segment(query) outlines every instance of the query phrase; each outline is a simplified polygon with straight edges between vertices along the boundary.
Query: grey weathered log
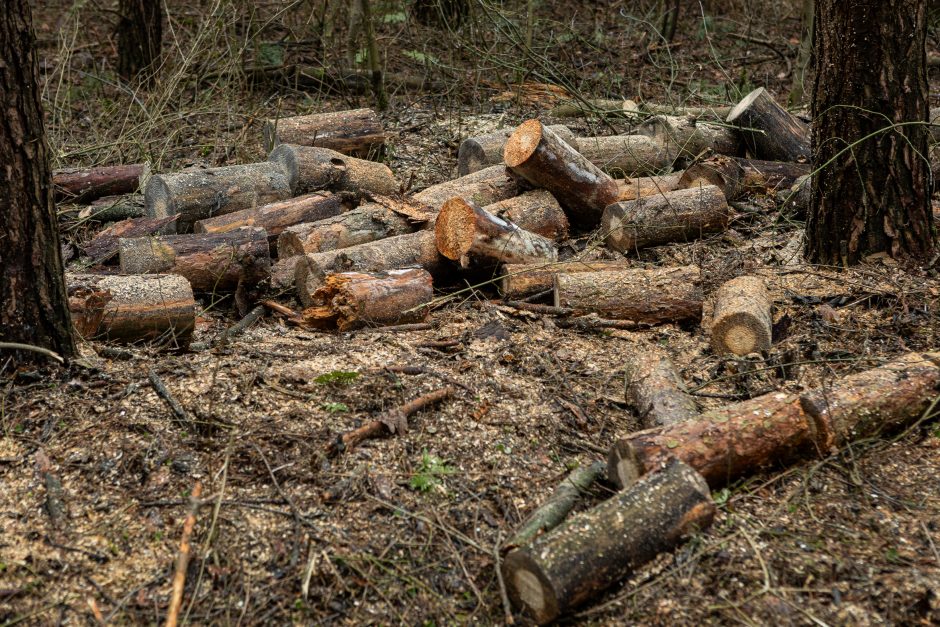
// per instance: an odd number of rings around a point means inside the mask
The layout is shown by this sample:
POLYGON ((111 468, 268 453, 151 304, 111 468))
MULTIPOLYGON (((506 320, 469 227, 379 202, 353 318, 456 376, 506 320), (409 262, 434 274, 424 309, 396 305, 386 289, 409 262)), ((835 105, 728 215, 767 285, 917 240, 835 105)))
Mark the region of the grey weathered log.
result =
POLYGON ((684 189, 701 187, 707 185, 714 185, 720 189, 728 201, 736 200, 742 197, 747 190, 745 183, 747 173, 741 161, 724 155, 717 155, 689 165, 683 172, 678 182, 678 187, 684 189))
POLYGON ((83 252, 97 264, 103 263, 114 258, 118 255, 120 238, 131 238, 157 235, 163 233, 167 230, 175 230, 174 224, 178 216, 174 215, 161 218, 154 218, 144 217, 127 219, 113 224, 99 232, 92 240, 82 246, 83 252))
POLYGON ((627 177, 656 174, 669 167, 677 157, 672 148, 662 143, 656 138, 639 135, 619 135, 579 138, 577 146, 578 151, 597 167, 612 176, 627 177))
POLYGON ((517 181, 513 178, 504 165, 494 165, 458 178, 428 187, 414 194, 414 199, 438 210, 452 197, 458 196, 482 206, 487 205, 514 197, 520 194, 522 190, 517 181))
POLYGON ((386 136, 381 121, 375 111, 370 108, 359 109, 295 116, 266 120, 263 127, 264 149, 269 152, 282 143, 309 146, 317 146, 331 149, 344 154, 364 158, 377 154, 385 143, 386 136))
POLYGON ((772 304, 763 279, 753 276, 740 276, 723 284, 717 291, 714 298, 714 309, 710 327, 712 349, 719 353, 730 353, 741 356, 757 352, 769 351, 772 341, 772 304))
POLYGON ((641 197, 662 194, 680 188, 679 182, 683 172, 679 171, 670 174, 641 177, 632 177, 616 180, 619 192, 618 201, 634 200, 641 197))
POLYGON ((630 268, 630 264, 626 260, 610 261, 584 261, 575 260, 554 263, 510 264, 504 265, 502 271, 503 276, 500 282, 500 292, 507 300, 514 300, 553 289, 555 275, 561 273, 595 272, 606 271, 622 271, 630 268))
POLYGON ((741 152, 740 138, 735 130, 726 126, 704 122, 694 117, 682 116, 659 115, 649 119, 637 127, 637 134, 649 136, 664 148, 667 153, 682 159, 693 159, 703 154, 720 154, 736 156, 741 152))
POLYGON ((684 383, 676 371, 672 361, 662 349, 654 346, 636 346, 625 352, 625 398, 636 410, 644 428, 663 426, 683 422, 694 418, 699 413, 694 399, 686 392, 684 383))
POLYGON ((704 107, 676 106, 645 102, 640 104, 632 100, 588 99, 585 104, 579 101, 569 101, 558 104, 550 111, 554 117, 577 117, 597 113, 609 117, 623 117, 631 120, 640 121, 655 115, 692 116, 706 120, 723 121, 731 110, 730 106, 704 107))
POLYGON ((270 153, 269 162, 279 165, 287 177, 292 192, 296 195, 322 190, 339 191, 366 192, 384 195, 392 195, 400 192, 400 185, 391 170, 384 164, 348 156, 327 148, 281 144, 270 153))
POLYGON ((739 128, 743 140, 749 152, 756 158, 773 161, 810 162, 812 157, 807 126, 779 105, 776 101, 762 86, 748 94, 729 113, 726 121, 739 128))
MULTIPOLYGON (((503 153, 506 142, 514 130, 512 127, 484 135, 469 137, 461 142, 458 151, 458 176, 464 176, 493 165, 503 164, 503 153)), ((578 140, 568 127, 564 125, 552 125, 548 127, 570 145, 576 149, 578 148, 578 140)))

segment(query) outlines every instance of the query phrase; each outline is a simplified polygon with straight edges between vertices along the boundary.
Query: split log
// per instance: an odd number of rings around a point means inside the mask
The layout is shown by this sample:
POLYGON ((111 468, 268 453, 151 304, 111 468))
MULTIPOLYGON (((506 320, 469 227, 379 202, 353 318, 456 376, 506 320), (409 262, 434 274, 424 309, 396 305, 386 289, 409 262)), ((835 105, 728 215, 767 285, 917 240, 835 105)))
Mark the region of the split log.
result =
POLYGON ((78 218, 94 220, 100 222, 113 222, 133 218, 142 217, 146 214, 143 194, 138 193, 101 197, 91 202, 89 206, 78 214, 78 218))
POLYGON ((290 188, 295 195, 304 194, 320 190, 364 192, 386 195, 397 194, 400 190, 400 186, 389 167, 383 164, 348 156, 326 148, 281 144, 270 153, 269 162, 278 164, 287 176, 290 188))
POLYGON ((182 347, 188 346, 195 325, 196 305, 191 286, 185 278, 177 275, 102 275, 69 273, 66 277, 70 312, 77 333, 87 339, 100 339, 129 343, 159 341, 182 347))
POLYGON ((505 299, 512 300, 553 289, 555 275, 561 273, 567 274, 583 272, 627 271, 631 266, 625 261, 567 261, 554 263, 510 264, 503 266, 503 276, 500 283, 500 290, 505 299))
POLYGON ((699 238, 706 234, 722 231, 728 226, 732 213, 720 189, 715 186, 710 185, 697 188, 677 190, 662 195, 641 197, 635 200, 613 203, 605 209, 602 218, 602 232, 609 247, 625 253, 634 252, 640 248, 678 241, 686 241, 699 238))
POLYGON ((264 229, 248 227, 225 233, 176 235, 147 238, 119 239, 120 268, 124 274, 139 274, 162 273, 177 274, 187 278, 195 291, 210 292, 235 290, 240 283, 246 287, 252 287, 270 276, 270 258, 267 237, 264 229))
POLYGON ((685 386, 675 369, 672 361, 664 351, 656 347, 636 347, 626 353, 625 382, 625 400, 635 408, 642 424, 647 428, 666 426, 692 420, 699 414, 693 398, 685 391, 685 386))
POLYGON ((287 178, 280 167, 275 164, 265 162, 204 169, 194 169, 172 174, 153 175, 148 181, 144 193, 147 215, 154 218, 180 214, 176 224, 178 233, 190 233, 196 221, 244 209, 253 208, 289 198, 291 194, 291 189, 287 178))
POLYGON ((755 157, 766 160, 792 162, 810 162, 812 158, 809 139, 809 131, 806 125, 779 105, 764 88, 758 88, 750 93, 732 109, 727 118, 727 122, 738 127, 748 151, 755 157))
POLYGON ((655 139, 641 135, 626 135, 624 136, 603 136, 578 139, 577 150, 592 163, 605 172, 614 176, 633 176, 657 173, 671 165, 676 155, 655 139))
POLYGON ((690 320, 700 320, 702 313, 702 297, 700 271, 696 266, 683 266, 660 268, 636 268, 620 271, 556 274, 554 282, 554 305, 573 309, 576 314, 595 313, 602 317, 654 324, 690 320))
POLYGON ((538 121, 534 119, 521 124, 507 141, 504 152, 504 161, 511 170, 534 185, 551 191, 569 213, 569 219, 581 226, 591 228, 598 224, 604 207, 618 199, 619 193, 616 182, 538 121))
POLYGON ((105 196, 112 196, 131 193, 138 189, 140 177, 144 170, 144 164, 107 166, 84 169, 66 169, 58 170, 53 173, 53 182, 56 202, 61 203, 69 202, 74 203, 87 202, 105 196))
POLYGON ((629 489, 620 492, 591 509, 576 515, 555 530, 536 539, 531 546, 509 552, 503 563, 504 578, 513 603, 527 612, 540 624, 548 623, 633 573, 637 568, 680 543, 683 538, 710 526, 716 512, 708 487, 700 475, 687 465, 675 462, 658 472, 650 474, 629 489))
POLYGON ((772 304, 763 279, 753 276, 740 276, 723 284, 716 292, 713 317, 710 326, 712 348, 717 354, 730 353, 741 356, 756 352, 768 351, 772 342, 772 304))
POLYGON ((707 159, 689 165, 683 173, 678 182, 678 187, 683 189, 698 188, 709 185, 717 186, 728 201, 737 200, 745 194, 745 170, 740 161, 724 155, 716 155, 707 159))
POLYGON ((552 262, 557 260, 557 251, 552 241, 540 235, 527 231, 484 210, 471 202, 455 197, 445 203, 438 216, 435 227, 435 238, 438 251, 448 259, 461 260, 470 255, 492 261, 508 263, 523 263, 552 262))
POLYGON ((264 147, 266 152, 270 152, 279 144, 288 144, 323 147, 348 155, 365 158, 377 153, 385 143, 386 135, 381 122, 375 111, 369 108, 304 115, 268 120, 264 123, 263 130, 264 147))
MULTIPOLYGON (((503 164, 503 153, 506 142, 512 134, 514 129, 503 129, 489 134, 467 138, 461 142, 458 151, 458 176, 464 176, 493 165, 503 164)), ((552 125, 548 127, 567 143, 577 150, 579 141, 566 125, 552 125)))
POLYGON ((313 295, 313 300, 318 303, 302 312, 304 323, 315 328, 335 327, 343 331, 369 326, 373 327, 422 322, 427 318, 428 309, 424 306, 433 299, 432 277, 427 271, 417 268, 375 273, 361 273, 357 272, 329 274, 323 284, 313 295))
POLYGON ((680 188, 679 181, 684 172, 680 171, 671 174, 654 176, 616 179, 619 192, 618 201, 634 200, 641 197, 661 194, 680 188))
POLYGON ((100 232, 91 240, 82 246, 82 250, 96 264, 104 263, 117 255, 119 250, 119 239, 151 236, 163 233, 169 229, 175 229, 174 224, 179 216, 174 215, 161 218, 154 218, 144 217, 127 219, 113 224, 100 232))
POLYGON ((734 156, 739 154, 741 148, 738 134, 731 128, 699 121, 694 117, 685 117, 661 115, 650 118, 638 127, 636 133, 650 137, 664 148, 667 153, 682 159, 693 159, 704 153, 714 153, 734 156))
POLYGON ((487 205, 517 196, 522 191, 517 181, 507 170, 504 165, 496 165, 475 172, 450 181, 431 186, 413 195, 416 200, 438 210, 451 198, 458 196, 481 206, 487 205))
POLYGON ((511 198, 483 206, 483 209, 493 215, 508 221, 525 230, 540 235, 557 242, 567 238, 569 225, 567 217, 560 205, 553 195, 546 190, 532 190, 511 198))

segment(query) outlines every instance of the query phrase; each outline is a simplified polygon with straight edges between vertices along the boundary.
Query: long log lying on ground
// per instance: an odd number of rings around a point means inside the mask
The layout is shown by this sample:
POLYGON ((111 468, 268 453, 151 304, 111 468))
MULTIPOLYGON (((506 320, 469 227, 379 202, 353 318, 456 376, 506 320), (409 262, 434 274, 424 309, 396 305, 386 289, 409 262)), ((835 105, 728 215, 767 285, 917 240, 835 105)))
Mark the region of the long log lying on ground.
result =
POLYGON ((416 200, 439 210, 445 202, 454 196, 458 196, 482 206, 508 199, 519 195, 521 191, 519 184, 510 174, 503 165, 494 165, 461 177, 435 185, 429 187, 414 194, 416 200))
POLYGON ((266 120, 263 127, 263 135, 265 151, 270 153, 278 144, 290 144, 328 148, 344 154, 365 158, 378 152, 385 142, 386 136, 381 122, 374 110, 367 108, 303 115, 266 120))
POLYGON ((513 603, 527 612, 540 624, 548 623, 628 576, 638 567, 680 543, 683 538, 710 525, 716 512, 708 487, 699 474, 685 464, 675 462, 647 476, 627 490, 621 491, 592 509, 579 513, 553 531, 538 538, 529 546, 510 552, 503 562, 504 578, 513 603))
POLYGON ((149 179, 144 192, 147 215, 151 217, 164 217, 176 214, 180 216, 176 224, 178 233, 190 233, 196 221, 231 212, 258 207, 292 197, 288 178, 277 164, 264 162, 259 163, 190 170, 177 173, 154 175, 149 179))
POLYGON ((376 273, 348 272, 327 275, 323 284, 312 296, 316 304, 302 312, 304 323, 317 328, 335 327, 342 331, 369 326, 373 327, 420 322, 427 318, 428 309, 424 306, 433 299, 432 277, 427 271, 417 268, 376 273))
POLYGON ((618 201, 634 200, 641 197, 662 194, 680 187, 679 183, 684 172, 680 171, 671 174, 643 177, 616 179, 619 192, 618 201))
POLYGON ((808 129, 805 124, 781 107, 764 88, 758 88, 747 95, 729 113, 726 122, 738 127, 748 151, 756 158, 775 161, 802 162, 811 162, 811 155, 808 129))
POLYGON ((507 141, 504 152, 504 161, 511 170, 534 185, 550 190, 569 213, 569 218, 579 226, 591 228, 598 224, 604 207, 618 199, 619 192, 616 182, 538 121, 534 119, 521 124, 507 141))
POLYGON ((252 287, 270 276, 270 256, 266 232, 262 228, 247 227, 230 232, 214 234, 193 234, 119 240, 120 266, 123 273, 130 274, 168 273, 181 275, 187 278, 195 291, 206 292, 234 290, 240 283, 246 287, 252 287))
POLYGON ((76 203, 87 202, 105 196, 111 196, 131 193, 137 190, 139 185, 139 179, 144 170, 144 164, 107 166, 84 169, 68 169, 56 170, 53 174, 53 182, 56 202, 72 202, 76 203))
POLYGON ((637 268, 621 271, 556 274, 554 282, 554 303, 556 307, 570 308, 578 314, 597 313, 600 317, 653 324, 702 319, 702 298, 700 271, 696 266, 656 268, 637 268))
POLYGON ((151 218, 147 217, 133 218, 114 223, 100 232, 91 240, 82 247, 83 252, 97 264, 103 263, 113 258, 119 253, 119 238, 132 238, 156 235, 164 232, 169 229, 175 230, 174 224, 178 216, 174 215, 162 218, 151 218))
POLYGON ((190 284, 184 277, 176 275, 115 275, 67 274, 66 279, 71 316, 78 335, 88 339, 99 339, 131 343, 157 341, 175 347, 188 347, 195 324, 196 305, 190 284))
POLYGON ((555 275, 561 273, 620 271, 628 270, 630 266, 628 262, 622 261, 569 261, 552 263, 512 264, 505 264, 502 270, 503 276, 500 283, 500 292, 507 300, 515 300, 523 297, 553 289, 555 275))
POLYGON ((608 174, 619 177, 655 174, 671 165, 675 158, 675 154, 657 140, 643 135, 625 135, 621 136, 601 136, 578 139, 577 150, 593 164, 608 174))
POLYGON ((604 235, 608 246, 624 253, 633 252, 640 248, 678 241, 687 241, 700 238, 706 234, 721 231, 727 228, 732 214, 724 196, 718 187, 709 185, 704 187, 678 190, 661 195, 641 197, 635 200, 619 202, 610 205, 604 210, 601 231, 604 235))
POLYGON ((278 164, 286 175, 293 194, 298 195, 321 190, 363 192, 367 192, 384 195, 391 195, 400 192, 400 185, 389 168, 383 164, 348 156, 327 148, 281 144, 270 153, 269 162, 278 164))
POLYGON ((741 356, 756 352, 768 351, 772 342, 772 304, 763 279, 752 276, 740 276, 725 283, 716 291, 714 309, 710 327, 712 348, 717 353, 730 353, 741 356))
POLYGON ((647 428, 671 425, 694 419, 698 414, 698 410, 692 397, 685 391, 685 387, 670 358, 662 349, 652 346, 638 347, 625 354, 625 398, 636 410, 643 426, 647 428))
POLYGON ((665 149, 667 153, 682 159, 693 159, 704 153, 714 153, 734 156, 739 154, 741 146, 738 134, 731 128, 699 121, 693 117, 684 117, 661 115, 649 119, 639 126, 636 133, 649 136, 665 149))
MULTIPOLYGON (((458 176, 464 176, 493 165, 503 164, 503 153, 506 142, 515 129, 510 128, 479 136, 469 137, 461 142, 458 151, 458 176)), ((552 125, 548 127, 567 143, 576 149, 578 148, 578 140, 568 127, 563 125, 552 125)))

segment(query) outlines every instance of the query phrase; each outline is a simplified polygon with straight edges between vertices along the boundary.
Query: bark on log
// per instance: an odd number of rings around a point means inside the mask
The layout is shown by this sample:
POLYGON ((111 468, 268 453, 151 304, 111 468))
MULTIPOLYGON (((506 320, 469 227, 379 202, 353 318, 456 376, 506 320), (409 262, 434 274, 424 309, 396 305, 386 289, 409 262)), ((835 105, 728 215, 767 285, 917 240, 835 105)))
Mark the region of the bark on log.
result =
POLYGON ((717 155, 688 166, 679 179, 678 188, 689 189, 698 188, 708 185, 713 185, 719 188, 728 201, 737 200, 745 194, 745 181, 746 173, 741 161, 722 155, 717 155))
POLYGON ((502 267, 503 276, 500 283, 501 294, 508 300, 516 300, 523 297, 553 289, 555 275, 561 273, 567 274, 585 272, 625 271, 631 267, 626 261, 567 261, 548 264, 543 263, 525 264, 508 264, 502 267))
POLYGON ((86 339, 100 339, 129 343, 158 341, 180 347, 188 347, 195 324, 196 306, 191 285, 184 277, 176 275, 115 275, 67 274, 66 279, 71 314, 75 330, 86 339))
POLYGON ((145 216, 145 206, 143 194, 132 193, 123 195, 101 197, 91 202, 89 206, 78 214, 78 218, 86 218, 100 222, 112 222, 145 216))
POLYGON ((168 229, 175 229, 173 224, 179 216, 174 215, 162 218, 153 218, 145 217, 128 219, 113 224, 100 232, 91 240, 82 247, 83 252, 96 264, 103 263, 113 258, 119 253, 119 238, 131 238, 151 236, 162 233, 168 229))
POLYGON ((680 171, 670 174, 657 176, 616 179, 619 192, 618 201, 634 200, 642 197, 662 194, 680 188, 679 181, 684 172, 680 171))
POLYGON ((177 274, 187 278, 195 291, 212 292, 234 290, 241 283, 246 287, 252 287, 270 276, 270 258, 267 237, 264 229, 247 227, 226 233, 176 235, 148 238, 120 239, 119 246, 121 271, 126 274, 139 274, 162 273, 177 274))
POLYGON ((637 268, 621 271, 556 274, 554 282, 554 306, 573 309, 576 314, 595 313, 604 318, 631 320, 635 322, 653 324, 701 319, 702 309, 702 294, 699 268, 693 266, 660 268, 637 268))
POLYGON ((657 347, 637 347, 626 354, 625 379, 625 400, 635 408, 643 426, 647 428, 667 426, 692 420, 699 414, 693 398, 685 390, 685 386, 665 352, 657 347))
POLYGON ((131 193, 137 191, 139 184, 139 179, 144 169, 144 164, 107 166, 84 169, 66 169, 58 170, 53 173, 53 182, 55 193, 55 199, 57 203, 77 203, 88 202, 104 196, 111 196, 131 193))
POLYGON ((665 146, 653 138, 640 135, 626 135, 622 136, 603 136, 578 139, 577 150, 592 163, 605 172, 613 176, 624 177, 655 174, 670 166, 677 156, 665 146))
POLYGON ((637 134, 649 136, 665 149, 667 153, 681 159, 694 159, 703 153, 736 156, 741 152, 740 136, 732 129, 727 127, 700 121, 693 117, 661 115, 650 118, 636 129, 637 134))
POLYGON ((347 156, 326 148, 281 144, 270 153, 268 161, 278 164, 286 175, 292 192, 296 195, 327 189, 335 191, 367 192, 384 195, 392 195, 400 192, 400 186, 389 167, 383 164, 347 156))
POLYGON ((432 277, 427 271, 418 268, 375 273, 361 273, 357 272, 329 274, 323 284, 312 296, 316 304, 304 310, 302 314, 305 323, 316 328, 335 327, 343 331, 369 326, 374 327, 421 322, 425 320, 429 312, 425 305, 433 299, 432 277))
POLYGON ((568 219, 558 202, 552 194, 545 190, 531 190, 518 196, 484 206, 484 210, 498 217, 513 223, 521 228, 545 237, 554 241, 562 241, 568 237, 568 219))
POLYGON ((280 257, 271 267, 271 287, 276 290, 293 289, 295 282, 296 266, 303 255, 294 255, 289 257, 280 257))
POLYGON ((808 163, 812 159, 809 138, 809 129, 801 121, 781 107, 764 88, 758 88, 750 93, 731 110, 726 121, 740 129, 741 136, 749 152, 756 158, 777 161, 800 162, 808 163))
POLYGON ((416 200, 438 210, 452 197, 459 196, 480 206, 484 206, 520 195, 521 190, 518 182, 514 179, 503 165, 492 166, 453 180, 431 186, 412 195, 416 200))
POLYGON ((535 540, 531 546, 513 551, 506 556, 503 566, 504 578, 513 603, 527 612, 540 624, 548 623, 598 594, 659 554, 677 545, 684 537, 710 526, 716 512, 708 487, 698 473, 684 464, 676 462, 658 472, 650 474, 628 490, 621 491, 592 509, 579 513, 553 531, 535 540))
MULTIPOLYGON (((458 176, 464 176, 491 166, 503 163, 503 153, 506 142, 515 130, 510 128, 479 136, 469 137, 461 142, 458 151, 458 176)), ((577 150, 579 141, 566 125, 552 125, 548 127, 567 143, 577 150)))
POLYGON ((603 213, 601 230, 608 246, 624 253, 633 252, 640 248, 678 241, 687 241, 700 238, 705 234, 722 231, 727 228, 732 213, 720 189, 716 186, 708 185, 702 187, 672 191, 663 195, 643 197, 632 201, 617 202, 608 206, 603 213))
POLYGON ((795 184, 798 179, 809 174, 811 170, 810 164, 776 161, 768 161, 756 159, 740 159, 739 162, 745 170, 744 186, 747 193, 764 193, 785 190, 795 184))
POLYGON ((279 144, 288 144, 324 147, 347 155, 365 158, 377 154, 384 144, 386 137, 383 126, 375 111, 369 108, 305 115, 266 120, 263 127, 264 148, 266 152, 270 152, 279 144))
POLYGON ((740 276, 723 284, 716 292, 713 317, 710 326, 712 348, 717 354, 730 353, 741 356, 756 352, 768 351, 772 342, 772 303, 762 278, 751 276, 740 276))
POLYGON ((597 226, 604 208, 618 198, 619 192, 616 182, 538 121, 534 119, 525 122, 516 129, 506 144, 504 152, 504 161, 511 170, 534 185, 550 190, 569 213, 569 218, 579 226, 590 228, 597 226))
POLYGON ((563 102, 554 107, 551 111, 553 117, 577 117, 597 113, 610 117, 617 116, 638 120, 645 119, 653 115, 691 116, 709 120, 724 121, 731 110, 731 106, 709 107, 687 107, 645 103, 639 104, 632 100, 591 99, 586 101, 587 106, 577 101, 563 102))
POLYGON ((265 162, 204 169, 194 169, 172 174, 154 175, 149 179, 144 192, 147 215, 151 217, 164 217, 176 214, 180 216, 176 224, 178 233, 190 233, 196 221, 245 209, 258 207, 291 197, 291 189, 287 178, 280 167, 275 164, 265 162))

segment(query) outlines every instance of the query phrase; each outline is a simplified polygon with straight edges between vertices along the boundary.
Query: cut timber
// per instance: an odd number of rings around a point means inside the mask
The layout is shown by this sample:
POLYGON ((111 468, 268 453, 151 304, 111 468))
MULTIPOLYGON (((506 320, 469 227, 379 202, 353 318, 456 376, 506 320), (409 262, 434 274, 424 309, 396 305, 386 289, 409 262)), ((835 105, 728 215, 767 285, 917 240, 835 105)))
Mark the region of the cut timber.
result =
POLYGON ((656 173, 671 165, 676 156, 655 139, 641 135, 626 135, 624 136, 603 136, 578 139, 578 151, 592 163, 608 174, 621 177, 643 175, 656 173))
POLYGON ((270 153, 269 162, 278 164, 286 175, 291 189, 295 195, 304 194, 320 190, 364 192, 386 195, 391 195, 400 192, 400 186, 389 167, 383 164, 348 156, 327 148, 281 144, 270 153))
POLYGON ((68 169, 58 170, 53 173, 53 181, 56 202, 72 202, 76 203, 87 202, 105 196, 112 196, 131 193, 138 189, 140 177, 144 170, 144 164, 107 166, 85 169, 68 169))
POLYGON ((645 103, 639 104, 632 100, 620 100, 592 99, 584 102, 574 101, 563 102, 554 107, 551 111, 553 117, 577 117, 596 113, 609 117, 624 117, 635 120, 645 119, 653 115, 666 114, 676 116, 687 116, 723 122, 732 108, 728 106, 710 107, 698 107, 663 105, 652 103, 645 103))
POLYGON ((529 546, 510 552, 504 560, 503 573, 512 602, 527 612, 540 624, 545 624, 597 595, 615 583, 631 575, 637 568, 680 543, 683 538, 708 527, 717 513, 708 488, 699 474, 685 464, 676 462, 645 477, 629 489, 620 492, 591 509, 577 514, 556 529, 538 538, 529 546))
POLYGON ((619 192, 618 201, 634 200, 641 197, 662 194, 680 187, 679 182, 683 172, 679 171, 671 174, 645 177, 628 178, 616 180, 619 192))
POLYGON ((745 170, 744 186, 747 193, 764 193, 785 190, 793 185, 802 177, 810 174, 811 166, 807 163, 799 163, 776 161, 768 161, 756 159, 736 159, 745 170))
POLYGON ((384 144, 386 138, 383 126, 375 111, 369 108, 314 114, 267 120, 263 127, 263 134, 265 151, 270 152, 279 144, 289 144, 324 147, 348 155, 366 158, 378 152, 384 144))
POLYGON ((501 294, 508 300, 515 300, 523 297, 553 289, 555 275, 561 273, 620 271, 628 270, 630 266, 626 261, 568 261, 548 264, 543 263, 525 264, 508 264, 503 267, 503 276, 500 283, 501 294))
POLYGON ((605 236, 607 245, 621 252, 628 253, 644 247, 679 241, 687 241, 700 238, 705 234, 722 231, 727 228, 732 213, 720 189, 715 186, 709 185, 697 188, 677 190, 660 195, 642 197, 635 200, 619 202, 610 205, 604 210, 601 231, 605 236))
POLYGON ((506 143, 504 154, 505 163, 512 171, 536 186, 551 191, 569 213, 569 219, 581 226, 592 228, 598 224, 604 207, 618 199, 619 192, 616 182, 538 121, 534 119, 525 122, 518 127, 506 143))
POLYGON ((700 271, 696 266, 682 266, 661 268, 636 268, 620 271, 556 274, 554 284, 554 303, 556 307, 572 308, 576 314, 595 313, 604 318, 619 319, 652 324, 690 320, 700 320, 702 312, 702 297, 700 271))
POLYGON ((71 315, 76 331, 86 339, 102 339, 129 343, 156 341, 178 347, 188 346, 195 325, 196 305, 191 286, 185 278, 177 275, 114 275, 68 274, 66 278, 71 315))
POLYGON ((119 240, 120 264, 122 273, 131 274, 170 273, 186 277, 195 291, 209 292, 234 290, 240 282, 246 287, 251 287, 268 278, 270 273, 270 258, 266 232, 259 228, 248 227, 229 232, 216 234, 193 234, 119 240))
POLYGON ((483 206, 484 210, 498 217, 513 223, 523 229, 527 230, 555 241, 562 241, 568 237, 568 219, 560 205, 553 195, 545 190, 532 190, 515 197, 483 206))
POLYGON ((713 185, 719 188, 728 201, 736 200, 743 196, 745 191, 745 170, 740 161, 723 155, 717 155, 688 166, 678 181, 678 187, 683 189, 696 188, 708 185, 713 185))
POLYGON ((671 360, 662 349, 652 346, 638 347, 626 353, 625 380, 625 398, 635 408, 642 423, 647 428, 665 426, 690 420, 698 416, 698 410, 692 397, 685 391, 685 387, 671 360))
POLYGON ((429 313, 425 305, 433 299, 432 277, 426 270, 416 268, 375 273, 361 273, 357 272, 330 274, 325 279, 323 285, 312 295, 316 304, 303 312, 303 319, 306 324, 319 328, 336 326, 340 331, 344 331, 368 326, 373 327, 423 322, 429 313))
POLYGON ((118 254, 120 238, 131 238, 155 235, 165 232, 168 228, 172 229, 178 216, 174 215, 162 218, 151 218, 147 217, 133 218, 114 223, 100 232, 90 241, 82 247, 83 252, 95 263, 102 263, 114 257, 118 254))
MULTIPOLYGON (((485 135, 470 137, 462 141, 458 150, 458 176, 464 176, 493 165, 503 164, 503 153, 506 142, 511 135, 514 129, 505 129, 485 135)), ((567 143, 577 150, 578 146, 578 140, 567 126, 561 125, 552 125, 548 127, 567 143)))
POLYGON ((741 356, 757 352, 769 351, 772 341, 772 304, 763 279, 753 276, 740 276, 723 284, 716 292, 713 317, 710 325, 712 349, 717 353, 730 353, 741 356))
POLYGON ((520 195, 521 190, 517 182, 503 165, 495 165, 453 180, 431 186, 413 195, 416 200, 438 210, 443 206, 444 202, 455 196, 459 196, 480 206, 484 206, 520 195))
POLYGON ((303 255, 294 255, 287 257, 280 257, 271 267, 271 285, 273 289, 292 289, 294 285, 297 264, 303 255))
POLYGON ((143 194, 132 193, 122 195, 101 197, 95 200, 79 214, 79 218, 86 218, 100 222, 111 222, 145 216, 145 206, 143 194))
POLYGON ((808 128, 801 121, 781 107, 764 88, 758 88, 749 94, 731 110, 726 121, 730 124, 738 127, 749 152, 755 157, 768 160, 796 162, 811 162, 811 154, 808 128))
POLYGON ((734 156, 739 154, 741 148, 739 137, 735 130, 728 127, 702 122, 693 117, 685 117, 661 115, 651 118, 639 126, 636 132, 641 135, 649 136, 664 148, 666 152, 682 159, 693 159, 704 153, 714 153, 734 156))
POLYGON ((287 178, 281 169, 275 164, 265 162, 204 169, 194 169, 172 174, 153 175, 148 181, 144 193, 147 215, 151 217, 164 217, 176 214, 180 216, 176 224, 178 233, 191 233, 194 222, 227 213, 261 206, 291 197, 291 190, 287 178))
POLYGON ((552 241, 540 235, 527 231, 484 210, 471 202, 455 197, 445 203, 438 216, 435 227, 436 244, 439 252, 449 259, 460 260, 469 255, 492 261, 508 263, 545 263, 557 260, 557 251, 552 241))

